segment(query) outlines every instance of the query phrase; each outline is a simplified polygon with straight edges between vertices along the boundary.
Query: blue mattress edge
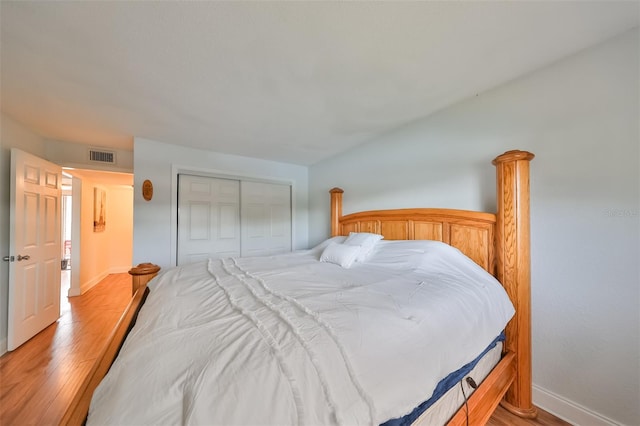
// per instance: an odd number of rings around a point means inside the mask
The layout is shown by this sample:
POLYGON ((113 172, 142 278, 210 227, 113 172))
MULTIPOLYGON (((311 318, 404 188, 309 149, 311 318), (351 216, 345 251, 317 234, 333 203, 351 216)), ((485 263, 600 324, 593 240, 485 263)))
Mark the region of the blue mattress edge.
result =
POLYGON ((424 412, 430 407, 443 395, 459 382, 475 367, 482 357, 495 347, 497 343, 505 340, 505 335, 502 331, 487 347, 481 354, 472 361, 451 373, 439 382, 430 398, 423 402, 410 413, 402 417, 391 419, 381 424, 381 426, 406 426, 410 425, 424 412))

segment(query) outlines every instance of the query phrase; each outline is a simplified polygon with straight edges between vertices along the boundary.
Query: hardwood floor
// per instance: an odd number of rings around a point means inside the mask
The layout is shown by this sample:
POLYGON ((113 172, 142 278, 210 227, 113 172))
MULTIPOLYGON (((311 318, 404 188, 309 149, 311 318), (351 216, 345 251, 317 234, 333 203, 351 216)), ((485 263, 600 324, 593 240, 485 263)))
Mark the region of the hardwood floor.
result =
MULTIPOLYGON (((62 297, 61 316, 59 320, 17 349, 0 357, 0 425, 57 425, 62 417, 75 392, 84 378, 131 298, 131 280, 129 274, 111 274, 84 295, 72 298, 62 297)), ((532 425, 555 426, 564 426, 569 424, 542 410, 536 420, 524 420, 512 415, 500 407, 489 421, 488 426, 528 426, 532 425)))
POLYGON ((536 419, 523 419, 516 416, 499 406, 487 424, 487 426, 529 426, 533 425, 546 426, 570 426, 570 424, 562 420, 543 410, 538 408, 538 415, 536 419))
POLYGON ((82 296, 68 298, 62 296, 61 309, 61 316, 58 321, 15 350, 0 357, 0 425, 45 425, 58 424, 74 394, 91 368, 94 361, 131 298, 131 279, 129 274, 111 274, 82 296))

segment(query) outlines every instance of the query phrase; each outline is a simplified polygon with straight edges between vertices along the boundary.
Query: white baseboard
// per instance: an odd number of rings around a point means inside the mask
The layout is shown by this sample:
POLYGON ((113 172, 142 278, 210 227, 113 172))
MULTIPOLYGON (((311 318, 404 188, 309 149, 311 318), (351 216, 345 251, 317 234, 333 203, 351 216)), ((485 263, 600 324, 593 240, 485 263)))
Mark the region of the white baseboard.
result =
POLYGON ((131 265, 126 265, 128 266, 111 267, 109 270, 109 274, 128 273, 128 271, 132 268, 131 265))
POLYGON ((83 294, 85 293, 109 275, 110 271, 106 271, 86 282, 81 284, 80 289, 80 293, 83 294))
POLYGON ((5 338, 1 339, 0 340, 0 356, 1 356, 7 352, 7 339, 5 338))
POLYGON ((619 426, 619 423, 565 398, 551 392, 534 384, 532 389, 533 403, 537 406, 562 419, 576 426, 619 426))
MULTIPOLYGON (((83 294, 111 274, 122 273, 127 273, 131 269, 130 265, 126 266, 112 267, 90 280, 80 285, 80 294, 72 294, 74 296, 83 294)), ((70 293, 69 296, 72 296, 70 293)))

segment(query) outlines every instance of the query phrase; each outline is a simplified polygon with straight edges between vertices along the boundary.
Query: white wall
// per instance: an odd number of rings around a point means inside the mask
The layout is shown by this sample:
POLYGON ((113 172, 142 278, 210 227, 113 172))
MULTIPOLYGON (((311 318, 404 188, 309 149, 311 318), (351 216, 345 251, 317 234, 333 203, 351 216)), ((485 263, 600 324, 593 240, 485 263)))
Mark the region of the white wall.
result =
POLYGON ((329 189, 334 186, 343 187, 345 213, 368 209, 430 206, 495 211, 494 167, 489 162, 497 155, 509 149, 525 149, 537 154, 531 165, 532 294, 534 402, 578 424, 620 423, 639 424, 640 377, 639 208, 639 36, 638 29, 425 118, 351 151, 310 167, 310 244, 314 244, 329 235, 329 189))
POLYGON ((72 270, 79 271, 79 280, 80 292, 84 293, 97 284, 109 274, 127 272, 132 266, 133 220, 133 188, 119 185, 106 185, 83 178, 81 184, 80 204, 81 208, 80 233, 80 258, 79 265, 74 264, 74 259, 72 259, 72 270), (94 190, 97 187, 106 191, 106 225, 104 232, 94 232, 93 228, 94 190))
POLYGON ((111 273, 116 272, 126 272, 132 267, 133 251, 133 187, 122 185, 107 185, 107 189, 109 222, 106 231, 110 237, 109 244, 107 249, 109 254, 109 264, 111 273))
POLYGON ((164 267, 175 265, 175 227, 177 206, 175 174, 177 170, 190 170, 235 176, 244 176, 292 183, 293 187, 292 201, 293 205, 293 249, 306 248, 308 243, 308 171, 306 167, 245 157, 187 148, 140 138, 134 138, 134 185, 135 189, 134 202, 134 264, 145 262, 152 262, 164 267), (154 188, 153 198, 150 202, 143 199, 141 191, 142 184, 145 179, 151 180, 154 188))
MULTIPOLYGON (((0 256, 9 255, 9 238, 10 224, 9 219, 10 189, 11 148, 16 148, 37 156, 44 157, 44 139, 9 117, 0 113, 0 256)), ((9 276, 9 264, 3 260, 0 264, 0 355, 6 351, 7 325, 8 308, 7 304, 9 276)))

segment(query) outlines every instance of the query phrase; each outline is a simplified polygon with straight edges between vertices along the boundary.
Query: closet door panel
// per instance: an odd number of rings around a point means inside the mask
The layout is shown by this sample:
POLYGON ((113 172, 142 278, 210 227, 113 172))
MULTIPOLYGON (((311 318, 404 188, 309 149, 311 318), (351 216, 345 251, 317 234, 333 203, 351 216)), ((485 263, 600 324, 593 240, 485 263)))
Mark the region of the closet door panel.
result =
POLYGON ((291 187, 287 185, 242 181, 241 186, 241 212, 242 256, 254 256, 276 254, 291 251, 291 187))
POLYGON ((235 256, 240 256, 240 181, 179 174, 178 181, 178 265, 194 262, 202 259, 235 256))

